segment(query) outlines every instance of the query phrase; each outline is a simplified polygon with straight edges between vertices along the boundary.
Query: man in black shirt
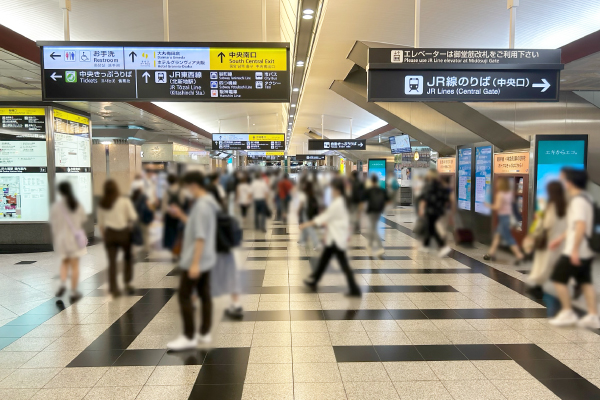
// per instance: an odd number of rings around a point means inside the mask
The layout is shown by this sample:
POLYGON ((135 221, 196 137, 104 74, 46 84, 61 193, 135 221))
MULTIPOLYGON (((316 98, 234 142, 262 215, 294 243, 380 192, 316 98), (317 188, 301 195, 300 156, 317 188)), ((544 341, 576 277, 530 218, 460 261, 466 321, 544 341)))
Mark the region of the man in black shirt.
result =
POLYGON ((366 202, 366 211, 369 223, 369 229, 367 233, 367 252, 372 256, 373 254, 381 258, 384 253, 384 251, 380 236, 377 231, 377 226, 385 207, 389 200, 386 190, 380 187, 379 179, 377 175, 371 175, 371 187, 365 191, 364 201, 366 202))

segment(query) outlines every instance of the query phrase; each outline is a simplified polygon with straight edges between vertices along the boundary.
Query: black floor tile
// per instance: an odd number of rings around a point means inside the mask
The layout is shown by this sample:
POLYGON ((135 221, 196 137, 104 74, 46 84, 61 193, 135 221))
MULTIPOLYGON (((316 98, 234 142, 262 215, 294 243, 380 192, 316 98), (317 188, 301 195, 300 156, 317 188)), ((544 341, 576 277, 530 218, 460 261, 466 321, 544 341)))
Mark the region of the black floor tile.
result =
POLYGON ((15 341, 19 339, 15 337, 13 338, 0 338, 0 350, 9 345, 15 341))
POLYGON ((575 400, 583 400, 600 399, 600 388, 599 388, 590 382, 584 379, 553 379, 551 380, 540 380, 540 382, 553 392, 557 396, 562 399, 575 400))
POLYGON ((160 366, 165 366, 198 365, 202 365, 208 351, 199 349, 197 350, 193 350, 177 352, 166 352, 161 359, 158 364, 160 366))
POLYGON ((85 350, 76 357, 71 363, 67 365, 67 368, 80 367, 105 367, 112 366, 116 360, 120 357, 124 350, 98 351, 89 351, 85 350))
POLYGON ((459 318, 468 319, 491 319, 495 318, 494 315, 487 310, 483 309, 454 309, 453 311, 461 317, 459 318))
POLYGON ((503 308, 501 309, 490 309, 486 310, 489 311, 494 317, 495 318, 524 318, 524 316, 522 312, 522 309, 514 308, 516 309, 507 308, 503 308))
POLYGON ((419 310, 421 311, 430 319, 462 319, 454 310, 450 309, 423 309, 419 310))
POLYGON ((136 338, 137 336, 116 335, 108 333, 104 333, 95 340, 84 350, 89 351, 99 351, 122 350, 126 350, 129 346, 136 338))
POLYGON ((556 359, 537 360, 533 359, 517 359, 516 362, 534 377, 539 380, 548 379, 578 379, 582 378, 581 376, 556 359))
POLYGON ((549 309, 543 308, 529 308, 527 309, 521 309, 522 315, 526 318, 547 318, 551 316, 548 313, 549 309))
POLYGON ((30 264, 36 263, 38 261, 20 261, 15 264, 15 265, 19 265, 30 264))
POLYGON ((199 385, 195 385, 190 393, 189 400, 238 400, 242 398, 243 384, 208 385, 204 384, 199 385))
MULTIPOLYGON (((282 311, 257 311, 253 312, 254 314, 254 321, 290 321, 290 315, 289 311, 280 310, 282 311)), ((244 318, 245 321, 245 315, 244 318)))
POLYGON ((425 286, 424 286, 428 291, 433 292, 459 292, 451 286, 449 285, 427 285, 425 286))
POLYGON ((49 314, 40 314, 38 315, 33 314, 29 315, 23 315, 4 325, 5 326, 13 326, 34 325, 39 325, 53 317, 55 315, 49 314))
POLYGON ((387 346, 374 346, 375 349, 379 357, 382 362, 412 361, 423 361, 424 359, 415 346, 411 345, 391 345, 387 346))
POLYGON ((147 324, 145 323, 139 324, 135 324, 125 323, 121 321, 117 321, 108 328, 105 334, 113 336, 137 336, 146 328, 147 324))
POLYGON ((292 321, 311 321, 324 320, 324 316, 323 311, 319 310, 292 310, 288 313, 290 313, 290 317, 292 321))
POLYGON ((354 319, 361 320, 393 320, 394 318, 388 310, 374 310, 362 309, 360 310, 356 310, 356 313, 354 319))
POLYGON ((417 350, 423 357, 427 361, 448 361, 467 360, 466 356, 454 345, 419 345, 415 346, 417 350))
MULTIPOLYGON (((411 258, 407 256, 387 256, 383 255, 383 260, 410 260, 411 258)), ((368 260, 375 259, 369 256, 350 256, 349 259, 352 260, 368 260)))
POLYGON ((421 319, 427 319, 427 317, 421 310, 417 309, 410 309, 406 310, 402 309, 403 310, 387 310, 392 315, 393 319, 398 320, 421 319))
POLYGON ((272 228, 272 235, 288 235, 287 228, 272 228))
POLYGON ((6 326, 7 325, 0 327, 0 338, 19 338, 37 327, 39 325, 18 325, 6 326))
POLYGON ((523 359, 528 360, 550 360, 555 358, 549 354, 536 345, 534 344, 499 344, 496 346, 500 349, 514 360, 519 360, 523 359))
POLYGON ((356 310, 323 310, 324 319, 327 320, 353 320, 357 319, 356 316, 356 310))
POLYGON ((234 364, 239 365, 248 363, 249 356, 250 352, 250 348, 216 348, 208 351, 208 352, 204 360, 203 364, 208 365, 213 365, 234 364))
POLYGON ((495 345, 491 344, 473 344, 471 345, 454 345, 470 360, 510 360, 511 358, 505 353, 501 350, 495 345))
POLYGON ((203 364, 196 381, 196 385, 213 385, 236 384, 243 384, 245 379, 246 374, 247 364, 239 365, 241 364, 213 364, 211 365, 203 364))
POLYGON ((161 349, 141 349, 139 350, 125 350, 121 356, 117 359, 113 366, 154 366, 158 365, 167 350, 161 349))
POLYGON ((335 346, 333 347, 337 363, 338 362, 379 362, 380 360, 378 354, 373 346, 335 346))

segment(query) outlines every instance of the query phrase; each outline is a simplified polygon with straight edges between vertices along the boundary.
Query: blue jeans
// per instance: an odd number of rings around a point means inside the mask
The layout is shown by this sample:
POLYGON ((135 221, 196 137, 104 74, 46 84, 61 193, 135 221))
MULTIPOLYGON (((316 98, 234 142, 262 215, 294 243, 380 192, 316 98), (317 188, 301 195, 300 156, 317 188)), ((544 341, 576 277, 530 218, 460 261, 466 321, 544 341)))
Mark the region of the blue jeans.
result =
POLYGON ((498 233, 503 241, 507 243, 508 246, 516 245, 516 242, 511 232, 510 221, 510 215, 498 215, 498 221, 496 229, 496 233, 498 233))
POLYGON ((265 228, 266 211, 267 207, 266 200, 254 200, 255 225, 255 229, 260 229, 264 230, 265 228))

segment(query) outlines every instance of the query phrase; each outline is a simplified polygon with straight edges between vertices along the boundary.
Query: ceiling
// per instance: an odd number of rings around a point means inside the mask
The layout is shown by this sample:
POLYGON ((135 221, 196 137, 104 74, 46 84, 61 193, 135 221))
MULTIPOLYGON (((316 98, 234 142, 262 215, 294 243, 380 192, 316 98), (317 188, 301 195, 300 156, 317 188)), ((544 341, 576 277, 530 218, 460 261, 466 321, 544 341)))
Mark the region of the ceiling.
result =
MULTIPOLYGON (((328 89, 334 80, 343 80, 354 64, 345 58, 357 40, 409 45, 413 43, 414 15, 414 0, 324 0, 312 54, 306 65, 307 75, 300 100, 290 149, 301 148, 308 137, 304 134, 310 128, 327 131, 338 137, 357 137, 383 126, 384 122, 328 89)), ((509 17, 505 0, 423 0, 421 4, 421 47, 507 47, 509 17)), ((261 0, 169 0, 170 39, 174 41, 262 41, 261 0)), ((112 41, 162 41, 162 0, 73 0, 70 16, 72 40, 112 41)), ((598 30, 600 26, 600 0, 522 0, 517 12, 516 47, 556 48, 598 30)), ((287 104, 225 103, 155 103, 161 107, 209 132, 257 132, 281 132, 286 128, 287 104)), ((0 23, 32 40, 62 40, 62 12, 56 0, 0 0, 0 23)), ((39 66, 0 51, 0 100, 40 100, 39 66)), ((122 103, 82 103, 74 105, 93 113, 93 123, 135 124, 189 138, 189 131, 130 105, 122 103)), ((290 40, 289 28, 283 28, 284 10, 297 2, 290 0, 267 0, 266 28, 268 41, 290 40)), ((578 68, 591 69, 598 64, 589 60, 578 68)), ((457 131, 455 126, 443 126, 446 132, 457 131)))

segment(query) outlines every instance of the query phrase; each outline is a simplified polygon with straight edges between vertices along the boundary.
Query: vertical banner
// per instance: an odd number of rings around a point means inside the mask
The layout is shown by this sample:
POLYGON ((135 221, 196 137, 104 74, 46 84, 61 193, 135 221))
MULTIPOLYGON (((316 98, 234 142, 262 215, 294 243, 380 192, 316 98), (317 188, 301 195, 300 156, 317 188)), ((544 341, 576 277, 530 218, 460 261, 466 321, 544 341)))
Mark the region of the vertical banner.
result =
POLYGON ((368 173, 369 177, 375 174, 379 179, 379 184, 381 188, 385 188, 386 184, 386 159, 368 159, 368 173))
POLYGON ((467 210, 471 210, 471 184, 472 162, 472 149, 470 148, 458 149, 458 155, 459 159, 458 163, 458 188, 457 192, 458 198, 458 205, 459 209, 467 210))
POLYGON ((492 146, 476 147, 475 168, 475 212, 487 215, 491 215, 491 209, 485 203, 492 204, 492 146))

